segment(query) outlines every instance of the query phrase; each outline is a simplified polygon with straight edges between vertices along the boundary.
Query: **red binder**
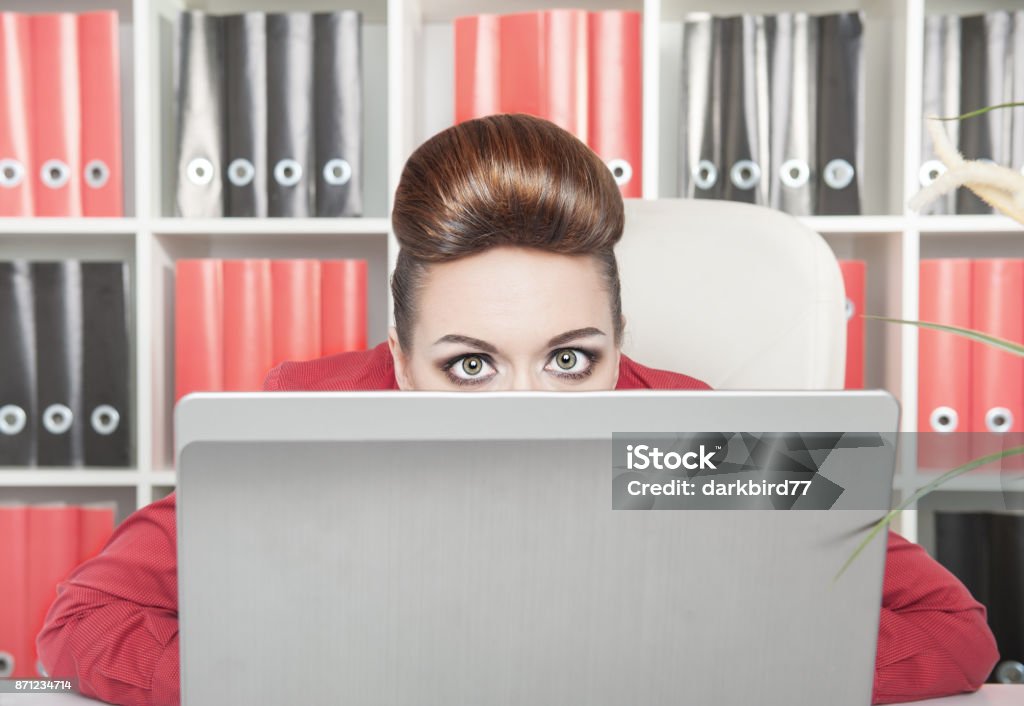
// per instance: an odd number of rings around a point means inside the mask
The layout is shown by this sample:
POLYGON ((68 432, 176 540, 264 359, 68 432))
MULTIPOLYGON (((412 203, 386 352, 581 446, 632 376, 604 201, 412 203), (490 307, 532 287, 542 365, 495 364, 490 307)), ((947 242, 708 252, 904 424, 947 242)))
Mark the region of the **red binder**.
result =
POLYGON ((273 365, 290 360, 307 360, 320 357, 322 348, 321 337, 321 274, 319 261, 297 259, 293 260, 276 260, 272 262, 273 304, 273 365))
POLYGON ((75 176, 81 181, 82 209, 84 216, 123 217, 123 194, 119 67, 118 19, 117 11, 100 11, 78 14, 78 58, 81 99, 81 155, 82 167, 75 176))
POLYGON ((455 123, 496 113, 501 112, 500 89, 501 82, 500 67, 500 17, 494 13, 456 18, 454 22, 455 48, 455 123))
MULTIPOLYGON (((983 344, 972 342, 972 358, 970 431, 983 433, 973 435, 972 451, 975 458, 1002 450, 1005 443, 1011 446, 1021 445, 1022 417, 1024 413, 1024 358, 983 344)), ((1024 259, 979 259, 972 262, 972 328, 1017 343, 1024 341, 1024 259)), ((992 470, 1023 467, 1021 457, 1017 456, 982 467, 992 470)))
POLYGON ((223 327, 222 322, 223 300, 223 285, 220 259, 198 259, 194 260, 179 260, 176 265, 175 304, 175 401, 192 391, 223 391, 223 327))
POLYGON ((365 350, 367 346, 367 261, 351 260, 321 261, 322 281, 322 355, 328 355, 351 351, 365 350))
POLYGON ((30 105, 30 30, 27 15, 0 11, 0 217, 29 217, 34 213, 34 177, 31 154, 31 132, 28 118, 30 105))
POLYGON ((262 259, 228 260, 223 262, 224 293, 223 298, 224 353, 223 357, 224 391, 259 391, 267 373, 272 366, 272 292, 270 260, 262 259))
POLYGON ((585 10, 557 9, 504 15, 500 19, 500 43, 501 111, 507 113, 526 113, 545 118, 571 132, 585 142, 588 138, 588 18, 585 10))
POLYGON ((113 532, 114 527, 115 511, 113 505, 109 503, 101 504, 79 506, 78 562, 82 563, 96 556, 103 548, 113 532))
POLYGON ((642 63, 641 49, 642 25, 640 12, 612 10, 591 12, 589 16, 589 145, 608 165, 620 186, 623 197, 641 198, 642 194, 642 63))
POLYGON ((56 598, 56 587, 79 564, 79 512, 77 507, 61 504, 29 506, 28 520, 29 555, 27 564, 28 598, 28 609, 27 614, 29 630, 32 640, 32 674, 43 675, 37 670, 38 656, 35 651, 34 638, 42 629, 49 608, 56 598))
POLYGON ((29 171, 34 181, 35 216, 81 216, 81 182, 78 176, 81 170, 80 103, 78 57, 78 36, 76 15, 68 13, 30 15, 31 40, 32 94, 31 113, 33 140, 33 160, 29 171))
POLYGON ((24 505, 0 505, 0 542, 3 548, 3 559, 0 563, 0 595, 4 596, 0 603, 0 678, 25 678, 35 676, 33 642, 25 616, 28 608, 28 586, 26 572, 28 561, 28 508, 24 505))
MULTIPOLYGON (((970 414, 971 344, 969 340, 954 334, 919 328, 918 432, 918 466, 925 471, 947 471, 970 460, 971 454, 969 434, 970 414)), ((970 259, 948 259, 922 260, 920 267, 920 296, 919 319, 923 321, 971 328, 972 267, 970 259)))
POLYGON ((858 260, 841 260, 839 264, 844 282, 846 297, 847 339, 845 389, 864 389, 865 340, 864 335, 864 315, 866 292, 866 262, 858 260))

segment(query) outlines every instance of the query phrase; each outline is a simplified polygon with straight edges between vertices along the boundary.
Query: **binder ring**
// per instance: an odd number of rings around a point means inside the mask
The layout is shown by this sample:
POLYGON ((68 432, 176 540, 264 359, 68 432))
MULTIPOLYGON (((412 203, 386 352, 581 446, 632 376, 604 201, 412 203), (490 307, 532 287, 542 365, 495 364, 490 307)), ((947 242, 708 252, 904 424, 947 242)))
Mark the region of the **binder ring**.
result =
POLYGON ((838 190, 844 189, 852 183, 855 175, 854 167, 847 161, 843 159, 834 159, 826 164, 823 177, 826 184, 831 188, 838 190))
POLYGON ((730 178, 733 184, 738 188, 744 190, 748 190, 753 188, 759 183, 761 176, 761 168, 757 163, 751 160, 740 160, 733 165, 730 171, 730 178))
POLYGON ((985 419, 985 425, 987 430, 991 432, 1003 433, 1010 431, 1014 423, 1014 419, 1012 411, 1005 407, 993 407, 986 412, 985 419))
POLYGON ((279 185, 289 187, 297 185, 300 181, 302 177, 302 166, 295 160, 286 158, 277 162, 274 169, 274 177, 279 185))
POLYGON ((921 186, 927 186, 932 183, 948 170, 941 161, 932 159, 925 162, 921 165, 918 175, 921 186))
POLYGON ((244 158, 239 158, 232 161, 228 167, 228 178, 231 183, 238 187, 243 187, 248 185, 254 180, 255 174, 255 168, 251 161, 244 158))
POLYGON ((96 159, 88 162, 85 168, 84 176, 86 184, 92 188, 101 188, 108 182, 110 175, 110 171, 107 165, 101 160, 96 159))
POLYGON ((198 186, 203 186, 208 184, 214 179, 214 169, 211 161, 202 157, 198 157, 191 160, 186 167, 186 173, 189 181, 198 186))
POLYGON ((334 186, 340 186, 349 182, 352 176, 352 168, 348 161, 340 158, 335 158, 328 161, 323 168, 323 177, 326 184, 334 186))
POLYGON ((810 175, 810 168, 806 161, 798 159, 789 159, 780 166, 779 175, 780 181, 787 187, 795 189, 803 186, 809 181, 810 175))
POLYGON ((630 182, 633 175, 633 171, 631 165, 627 160, 619 158, 608 160, 607 165, 612 174, 615 179, 617 185, 622 186, 630 182))
POLYGON ((995 670, 995 676, 997 683, 1008 684, 1024 684, 1024 664, 1015 660, 1006 660, 998 664, 995 670))
POLYGON ((0 678, 7 678, 13 675, 16 664, 14 656, 10 653, 6 651, 0 651, 0 678))
POLYGON ((696 166, 692 169, 692 176, 695 184, 699 189, 706 190, 711 188, 716 184, 718 177, 718 170, 714 163, 708 160, 700 160, 696 166))
POLYGON ((853 301, 848 297, 845 300, 845 319, 848 321, 854 316, 855 312, 855 305, 853 301))
POLYGON ((41 167, 40 176, 43 183, 46 187, 53 189, 58 189, 64 186, 69 180, 71 175, 71 171, 68 165, 60 160, 52 159, 45 162, 41 167))
POLYGON ((93 411, 90 419, 92 428, 99 434, 106 436, 111 434, 118 429, 120 417, 119 413, 113 406, 103 404, 96 407, 93 411))
POLYGON ((14 435, 18 434, 25 428, 27 421, 27 415, 23 408, 17 405, 10 404, 0 407, 0 434, 7 435, 14 435))
POLYGON ((57 403, 47 407, 43 414, 43 424, 45 429, 51 433, 57 435, 62 434, 68 431, 73 423, 73 414, 70 408, 65 405, 57 403))
POLYGON ((941 406, 934 409, 931 413, 929 420, 931 428, 935 431, 944 433, 955 431, 958 425, 958 414, 955 409, 947 406, 941 406))
POLYGON ((12 159, 2 159, 0 162, 0 187, 7 188, 13 188, 17 186, 22 182, 25 172, 24 166, 16 160, 12 159))

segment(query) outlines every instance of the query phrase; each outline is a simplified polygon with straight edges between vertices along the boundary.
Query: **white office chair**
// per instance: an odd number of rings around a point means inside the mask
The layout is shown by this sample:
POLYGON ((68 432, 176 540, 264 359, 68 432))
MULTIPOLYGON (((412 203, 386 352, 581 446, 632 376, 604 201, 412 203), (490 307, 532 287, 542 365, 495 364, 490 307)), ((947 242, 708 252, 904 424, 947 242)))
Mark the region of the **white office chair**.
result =
POLYGON ((666 199, 660 200, 626 200, 626 231, 616 251, 619 263, 626 325, 622 351, 644 365, 687 373, 718 389, 842 389, 845 369, 846 324, 844 286, 836 257, 820 235, 787 214, 757 206, 717 200, 666 199))

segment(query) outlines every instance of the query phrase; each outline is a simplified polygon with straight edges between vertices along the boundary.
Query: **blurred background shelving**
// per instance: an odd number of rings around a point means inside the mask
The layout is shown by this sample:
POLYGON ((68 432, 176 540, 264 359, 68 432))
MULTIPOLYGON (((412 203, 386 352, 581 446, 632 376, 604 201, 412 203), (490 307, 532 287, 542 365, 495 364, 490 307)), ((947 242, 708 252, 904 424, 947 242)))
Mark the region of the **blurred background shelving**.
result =
MULTIPOLYGON (((134 463, 128 469, 0 469, 0 499, 88 501, 107 491, 119 501, 118 518, 172 491, 175 482, 171 436, 173 388, 173 270, 176 260, 195 257, 360 258, 369 261, 369 342, 385 339, 391 298, 387 282, 397 251, 388 216, 395 187, 406 158, 423 140, 454 122, 454 17, 564 7, 548 0, 61 0, 6 0, 3 9, 21 12, 118 10, 126 217, 114 219, 0 218, 0 259, 114 259, 130 263, 134 463), (362 10, 363 18, 364 218, 188 219, 174 217, 173 21, 183 8, 213 12, 362 10)), ((907 319, 918 318, 919 260, 931 257, 1024 257, 1024 232, 1018 224, 1001 216, 918 216, 904 205, 917 190, 922 130, 923 27, 926 13, 965 13, 1024 8, 1024 2, 954 0, 584 0, 569 5, 589 9, 631 9, 643 12, 643 166, 645 198, 670 198, 676 194, 682 22, 687 13, 814 12, 862 10, 865 18, 865 101, 863 214, 858 216, 811 216, 800 219, 822 235, 840 258, 867 261, 867 313, 907 319)), ((900 399, 903 431, 917 430, 917 333, 913 328, 870 322, 866 326, 865 387, 887 389, 900 399)), ((984 478, 971 476, 929 501, 928 510, 965 492, 972 498, 996 498, 1003 490, 984 478)), ((928 479, 907 469, 897 480, 896 491, 903 496, 928 479)), ((907 513, 900 528, 910 538, 918 537, 917 514, 907 513)))

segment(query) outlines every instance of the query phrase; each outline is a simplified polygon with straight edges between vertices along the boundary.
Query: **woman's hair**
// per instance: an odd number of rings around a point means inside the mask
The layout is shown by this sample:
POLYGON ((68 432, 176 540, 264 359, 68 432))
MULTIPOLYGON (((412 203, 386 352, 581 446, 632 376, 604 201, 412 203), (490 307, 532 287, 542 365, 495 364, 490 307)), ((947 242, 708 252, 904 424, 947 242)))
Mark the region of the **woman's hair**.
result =
POLYGON ((613 248, 623 233, 623 204, 619 189, 609 169, 595 153, 574 135, 546 120, 523 114, 503 114, 465 121, 433 136, 419 147, 406 162, 395 195, 392 223, 400 248, 391 281, 397 337, 403 349, 410 350, 411 329, 417 313, 418 292, 428 265, 456 260, 499 246, 516 246, 569 255, 590 255, 598 261, 608 288, 617 344, 621 339, 621 303, 618 270, 613 248))

